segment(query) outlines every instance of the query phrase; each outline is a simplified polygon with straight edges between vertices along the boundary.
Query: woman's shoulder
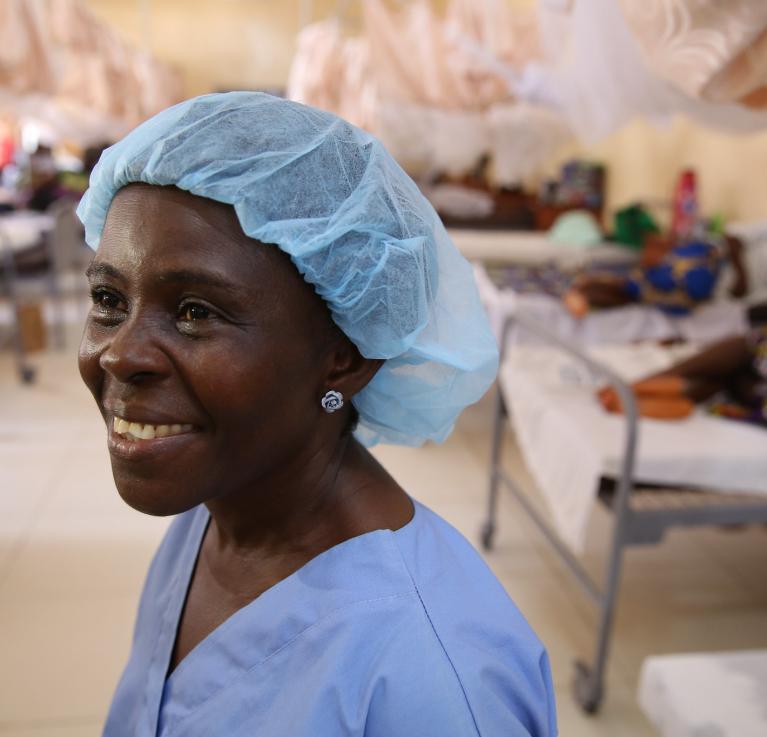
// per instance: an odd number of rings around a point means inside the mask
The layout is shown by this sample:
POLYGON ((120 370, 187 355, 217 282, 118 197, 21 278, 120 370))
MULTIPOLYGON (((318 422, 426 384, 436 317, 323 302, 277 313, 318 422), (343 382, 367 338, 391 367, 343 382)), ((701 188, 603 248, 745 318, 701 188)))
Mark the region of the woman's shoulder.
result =
POLYGON ((444 654, 460 684, 480 735, 528 734, 544 737, 556 734, 554 698, 548 657, 544 647, 505 590, 476 550, 459 531, 425 506, 417 504, 413 523, 393 533, 436 642, 444 654))
POLYGON ((503 587, 474 546, 454 526, 425 506, 416 502, 416 513, 411 523, 394 533, 395 540, 412 579, 422 598, 426 596, 425 605, 440 608, 447 605, 461 604, 460 609, 474 617, 493 618, 500 612, 511 616, 513 623, 521 625, 519 631, 534 638, 533 633, 503 587))

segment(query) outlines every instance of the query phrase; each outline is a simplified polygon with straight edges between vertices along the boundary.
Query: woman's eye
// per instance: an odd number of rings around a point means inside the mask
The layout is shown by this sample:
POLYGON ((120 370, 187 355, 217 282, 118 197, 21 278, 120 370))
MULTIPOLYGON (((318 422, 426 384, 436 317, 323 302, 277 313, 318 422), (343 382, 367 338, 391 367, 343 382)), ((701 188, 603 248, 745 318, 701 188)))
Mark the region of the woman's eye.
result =
POLYGON ((116 310, 120 305, 120 297, 115 294, 105 290, 96 289, 91 292, 92 303, 96 306, 106 311, 116 310))
POLYGON ((179 320, 186 322, 191 322, 209 319, 212 315, 212 311, 204 306, 196 303, 189 303, 189 304, 182 306, 179 312, 179 320))

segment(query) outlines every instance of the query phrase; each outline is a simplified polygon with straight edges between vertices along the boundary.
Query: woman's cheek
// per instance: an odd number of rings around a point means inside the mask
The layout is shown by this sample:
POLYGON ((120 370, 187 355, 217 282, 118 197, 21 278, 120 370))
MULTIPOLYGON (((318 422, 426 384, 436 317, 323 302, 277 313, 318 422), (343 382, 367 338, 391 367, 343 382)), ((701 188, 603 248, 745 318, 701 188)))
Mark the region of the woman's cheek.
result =
POLYGON ((101 369, 99 365, 99 358, 102 348, 102 342, 94 333, 93 327, 89 320, 86 325, 79 349, 78 356, 78 367, 81 377, 88 388, 95 394, 97 386, 100 384, 100 377, 101 369))

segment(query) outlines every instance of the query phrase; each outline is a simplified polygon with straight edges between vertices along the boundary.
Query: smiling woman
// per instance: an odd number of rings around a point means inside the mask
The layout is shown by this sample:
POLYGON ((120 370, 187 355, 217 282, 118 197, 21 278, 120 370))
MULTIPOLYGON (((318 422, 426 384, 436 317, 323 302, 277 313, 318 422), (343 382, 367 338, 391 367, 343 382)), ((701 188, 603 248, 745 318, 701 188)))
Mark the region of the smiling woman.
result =
POLYGON ((110 429, 109 444, 117 487, 128 505, 151 514, 176 514, 245 486, 245 496, 262 505, 249 490, 272 466, 288 457, 303 469, 327 441, 315 432, 318 427, 340 425, 342 417, 324 419, 319 401, 325 384, 332 381, 351 397, 372 377, 381 361, 365 360, 333 324, 323 303, 281 250, 254 242, 243 233, 232 207, 169 187, 130 184, 118 192, 109 211, 98 251, 89 269, 94 305, 83 341, 80 363, 82 376, 95 395, 110 429))
POLYGON ((555 735, 556 729, 548 661, 542 646, 479 556, 457 532, 401 489, 363 446, 382 441, 414 444, 446 437, 462 408, 480 397, 494 377, 498 357, 467 266, 452 245, 433 210, 375 139, 329 114, 265 95, 234 93, 196 98, 159 114, 104 154, 79 211, 96 254, 88 271, 93 300, 80 351, 80 370, 104 417, 113 472, 120 495, 133 508, 153 515, 177 515, 152 564, 141 600, 131 657, 116 692, 104 733, 109 737, 224 735, 418 737, 555 735))

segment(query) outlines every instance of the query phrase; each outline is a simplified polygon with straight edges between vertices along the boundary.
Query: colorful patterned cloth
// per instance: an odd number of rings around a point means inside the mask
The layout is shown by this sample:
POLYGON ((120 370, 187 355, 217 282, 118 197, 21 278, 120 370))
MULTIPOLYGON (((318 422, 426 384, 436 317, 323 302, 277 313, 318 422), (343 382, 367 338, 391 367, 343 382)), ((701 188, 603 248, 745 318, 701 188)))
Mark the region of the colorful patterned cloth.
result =
POLYGON ((666 313, 673 315, 682 315, 687 314, 700 303, 709 300, 712 296, 722 265, 722 254, 716 246, 705 242, 694 241, 672 248, 664 257, 661 263, 655 266, 638 269, 629 278, 627 288, 631 300, 655 306, 666 313))

